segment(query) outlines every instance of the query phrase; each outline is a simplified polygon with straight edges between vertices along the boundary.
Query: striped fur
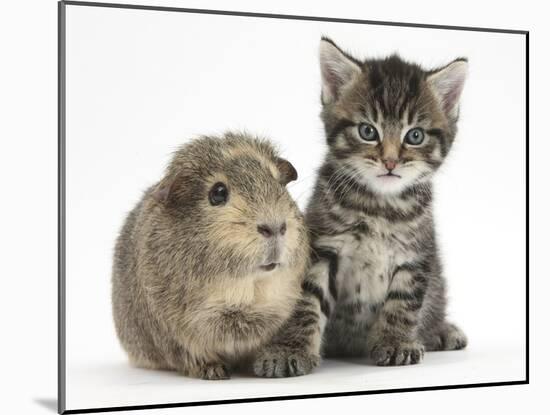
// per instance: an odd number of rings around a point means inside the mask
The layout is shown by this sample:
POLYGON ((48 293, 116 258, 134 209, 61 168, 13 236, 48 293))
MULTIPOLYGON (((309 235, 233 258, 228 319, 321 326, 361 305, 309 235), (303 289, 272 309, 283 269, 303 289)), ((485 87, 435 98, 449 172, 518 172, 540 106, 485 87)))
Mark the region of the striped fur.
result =
POLYGON ((301 347, 310 354, 311 345, 319 345, 321 353, 327 356, 370 356, 377 365, 403 365, 421 362, 425 350, 460 349, 467 345, 465 334, 445 319, 446 291, 439 258, 432 214, 432 191, 431 178, 449 152, 455 136, 458 117, 458 103, 468 64, 461 58, 440 69, 427 71, 394 55, 386 59, 359 61, 344 52, 330 39, 321 40, 321 69, 323 81, 321 117, 324 123, 328 147, 326 158, 319 170, 314 192, 306 211, 306 219, 312 243, 311 267, 303 285, 304 305, 311 311, 318 303, 319 319, 308 315, 308 324, 295 324, 293 328, 303 330, 291 336, 305 339, 301 347), (376 129, 378 137, 371 142, 365 141, 358 128, 366 122, 376 129), (420 128, 425 140, 419 145, 412 145, 406 138, 411 130, 420 128))

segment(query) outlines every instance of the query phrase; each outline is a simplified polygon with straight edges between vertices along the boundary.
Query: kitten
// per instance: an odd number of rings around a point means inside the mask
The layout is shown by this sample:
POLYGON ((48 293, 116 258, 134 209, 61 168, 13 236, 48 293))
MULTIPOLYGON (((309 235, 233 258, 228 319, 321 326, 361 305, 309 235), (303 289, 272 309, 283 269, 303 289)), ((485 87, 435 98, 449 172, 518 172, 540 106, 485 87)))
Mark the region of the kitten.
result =
POLYGON ((312 243, 312 265, 303 284, 303 299, 294 319, 287 324, 288 328, 262 357, 268 361, 266 370, 262 371, 258 360, 256 373, 266 376, 285 376, 308 373, 320 351, 327 356, 370 356, 377 365, 402 365, 420 363, 426 350, 451 350, 464 348, 468 341, 460 329, 445 319, 446 291, 436 243, 432 213, 432 177, 449 152, 456 133, 460 98, 467 71, 467 60, 458 59, 439 69, 427 71, 394 55, 386 59, 359 61, 343 51, 330 39, 322 38, 320 50, 322 85, 322 114, 329 151, 319 171, 315 189, 306 211, 306 221, 310 230, 312 243), (293 342, 285 342, 284 338, 293 338, 293 342))

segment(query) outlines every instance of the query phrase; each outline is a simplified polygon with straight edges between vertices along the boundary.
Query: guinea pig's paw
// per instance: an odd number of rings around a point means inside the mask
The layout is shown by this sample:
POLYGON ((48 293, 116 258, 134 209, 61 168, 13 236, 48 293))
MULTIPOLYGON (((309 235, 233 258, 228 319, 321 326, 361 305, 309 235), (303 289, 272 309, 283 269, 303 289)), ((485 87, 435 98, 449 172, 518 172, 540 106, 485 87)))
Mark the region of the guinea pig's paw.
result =
POLYGON ((315 355, 310 354, 300 350, 295 350, 282 347, 277 348, 270 348, 260 353, 255 360, 253 366, 254 373, 258 376, 271 378, 276 377, 287 377, 300 376, 308 374, 316 367, 320 364, 320 357, 315 355))
POLYGON ((205 380, 224 380, 230 378, 230 374, 228 368, 224 364, 220 363, 211 363, 203 365, 199 369, 199 377, 205 380))

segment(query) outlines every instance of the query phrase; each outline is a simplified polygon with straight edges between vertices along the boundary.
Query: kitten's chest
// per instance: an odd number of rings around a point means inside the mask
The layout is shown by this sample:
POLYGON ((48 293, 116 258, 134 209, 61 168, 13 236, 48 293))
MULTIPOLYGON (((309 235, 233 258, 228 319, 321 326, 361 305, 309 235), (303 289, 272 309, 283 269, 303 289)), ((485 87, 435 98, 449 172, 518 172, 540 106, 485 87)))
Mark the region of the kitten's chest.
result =
POLYGON ((342 247, 339 257, 340 264, 336 278, 338 291, 338 303, 365 303, 374 304, 382 301, 387 291, 391 277, 390 273, 394 262, 395 253, 394 249, 381 241, 363 238, 363 240, 350 241, 342 247))
POLYGON ((374 222, 369 225, 370 232, 361 234, 353 234, 349 235, 339 249, 339 266, 336 278, 336 283, 338 290, 338 304, 368 304, 369 308, 374 309, 384 301, 391 283, 393 272, 397 266, 414 259, 415 255, 411 247, 411 241, 397 229, 393 229, 386 227, 382 229, 377 228, 378 222, 374 222))

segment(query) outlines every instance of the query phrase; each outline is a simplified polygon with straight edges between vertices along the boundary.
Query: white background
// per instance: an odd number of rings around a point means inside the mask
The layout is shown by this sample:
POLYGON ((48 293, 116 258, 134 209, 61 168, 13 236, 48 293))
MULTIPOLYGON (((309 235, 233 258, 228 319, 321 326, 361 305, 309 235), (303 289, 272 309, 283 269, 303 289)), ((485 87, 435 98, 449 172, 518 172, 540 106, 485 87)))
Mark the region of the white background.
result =
MULTIPOLYGON (((2 102, 3 126, 2 178, 5 195, 2 207, 3 251, 8 253, 5 257, 5 274, 2 306, 5 324, 2 348, 7 369, 5 379, 10 387, 8 404, 36 411, 55 396, 55 282, 56 266, 55 179, 56 175, 55 120, 55 3, 41 2, 35 6, 35 12, 21 10, 21 20, 6 11, 2 16, 10 16, 6 25, 1 25, 10 56, 2 70, 2 90, 8 90, 10 99, 2 102)), ((453 405, 444 407, 453 413, 474 408, 485 403, 502 413, 513 413, 536 403, 534 392, 542 386, 546 359, 540 359, 534 373, 535 386, 523 387, 361 397, 232 406, 225 407, 225 411, 292 410, 311 408, 333 411, 345 404, 376 411, 389 405, 426 412, 426 401, 438 409, 453 399, 453 405)), ((300 7, 278 2, 277 6, 264 4, 263 8, 235 0, 233 9, 364 18, 384 20, 418 21, 436 23, 527 28, 539 33, 537 23, 528 20, 529 16, 518 9, 508 9, 500 2, 498 16, 492 15, 490 6, 477 5, 476 14, 470 13, 465 9, 440 10, 431 17, 426 17, 426 8, 372 5, 368 12, 341 2, 337 5, 317 5, 316 9, 303 3, 300 7)), ((461 317, 459 278, 451 276, 453 317, 461 317)), ((544 99, 545 79, 536 75, 546 71, 542 59, 531 77, 537 86, 536 99, 544 99)), ((458 161, 463 145, 456 150, 445 172, 447 177, 455 170, 459 175, 462 171, 458 161)), ((537 156, 543 156, 545 142, 537 139, 536 125, 530 139, 537 156)), ((534 283, 538 295, 544 295, 545 285, 544 274, 539 273, 534 283)), ((535 298, 533 303, 538 309, 534 316, 535 322, 546 312, 544 302, 535 298)), ((452 261, 451 246, 453 237, 442 234, 445 244, 447 262, 452 261)), ((535 164, 538 170, 535 180, 544 180, 544 170, 536 160, 530 167, 533 174, 535 164)), ((87 346, 88 350, 100 349, 102 343, 90 336, 87 346)), ((220 408, 187 408, 186 413, 207 413, 220 408)), ((539 202, 537 212, 544 211, 544 193, 537 186, 539 202)), ((493 287, 489 293, 498 296, 506 288, 504 283, 493 287)), ((500 322, 480 329, 495 335, 500 322)), ((179 2, 178 5, 204 7, 206 2, 179 2)), ((544 217, 537 217, 537 237, 541 235, 544 217)), ((497 125, 510 122, 505 116, 490 119, 497 125)), ((227 3, 211 1, 209 7, 230 8, 227 3)), ((444 197, 440 194, 438 211, 445 216, 444 197)), ((482 320, 485 314, 492 314, 500 321, 499 315, 486 308, 477 318, 482 320)), ((472 338, 473 323, 464 320, 464 325, 472 338)), ((465 115, 462 122, 461 138, 467 137, 465 115)), ((538 340, 544 344, 545 333, 538 330, 538 340)), ((516 166, 508 166, 520 175, 523 171, 516 166)), ((506 66, 514 54, 503 57, 506 66)), ((474 304, 476 298, 468 297, 468 306, 474 304)), ((545 105, 532 107, 541 112, 545 105)), ((542 128, 537 136, 544 137, 542 128)), ((500 149, 494 148, 494 154, 499 154, 500 149)), ((543 245, 537 244, 534 249, 541 249, 543 245)), ((503 92, 495 98, 503 99, 503 92)), ((516 308, 515 301, 508 306, 516 308)), ((454 271, 448 263, 449 273, 454 271)), ((443 191, 440 180, 438 188, 443 191)))

